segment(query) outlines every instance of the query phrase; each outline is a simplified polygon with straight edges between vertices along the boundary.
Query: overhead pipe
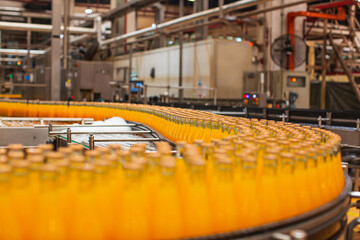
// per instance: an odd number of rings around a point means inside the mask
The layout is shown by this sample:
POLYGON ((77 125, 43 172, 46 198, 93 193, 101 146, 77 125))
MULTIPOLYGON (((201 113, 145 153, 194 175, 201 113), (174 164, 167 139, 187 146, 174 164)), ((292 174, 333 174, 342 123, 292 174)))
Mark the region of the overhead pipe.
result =
MULTIPOLYGON (((344 8, 340 7, 338 9, 338 13, 336 14, 329 14, 314 12, 305 11, 293 12, 289 12, 287 15, 287 33, 290 35, 295 35, 295 18, 301 16, 311 18, 317 18, 331 20, 337 20, 342 21, 346 19, 346 13, 344 8)), ((288 69, 290 70, 294 70, 295 68, 295 57, 294 53, 289 54, 288 69)), ((295 41, 294 43, 295 39, 293 37, 291 40, 291 44, 294 50, 295 41)))
MULTIPOLYGON (((100 43, 101 46, 107 45, 115 42, 123 40, 141 35, 147 33, 155 32, 155 31, 169 27, 174 26, 192 21, 199 20, 205 18, 207 18, 219 15, 220 7, 214 8, 199 12, 185 16, 163 23, 159 24, 155 27, 150 27, 135 31, 102 41, 100 43)), ((242 0, 244 1, 239 1, 229 4, 223 5, 222 9, 223 13, 229 12, 259 4, 270 1, 271 0, 242 0)))
POLYGON ((326 10, 324 9, 336 8, 340 7, 345 6, 356 4, 357 4, 358 1, 354 0, 342 0, 344 1, 327 2, 318 4, 314 6, 311 6, 311 9, 326 10))
MULTIPOLYGON (((28 50, 26 49, 6 49, 0 48, 0 54, 17 55, 26 55, 28 54, 28 50)), ((30 55, 39 55, 44 54, 47 52, 44 50, 30 50, 30 55)))
POLYGON ((25 59, 23 58, 6 58, 0 57, 0 61, 5 62, 13 62, 22 61, 25 59))
MULTIPOLYGON (((31 30, 29 31, 38 32, 51 32, 53 27, 52 25, 38 24, 28 23, 8 22, 0 21, 0 30, 9 30, 26 31, 31 30)), ((67 31, 73 34, 96 34, 98 30, 94 27, 95 28, 86 28, 73 26, 69 26, 67 31)), ((64 31, 64 26, 61 26, 61 31, 64 31)))

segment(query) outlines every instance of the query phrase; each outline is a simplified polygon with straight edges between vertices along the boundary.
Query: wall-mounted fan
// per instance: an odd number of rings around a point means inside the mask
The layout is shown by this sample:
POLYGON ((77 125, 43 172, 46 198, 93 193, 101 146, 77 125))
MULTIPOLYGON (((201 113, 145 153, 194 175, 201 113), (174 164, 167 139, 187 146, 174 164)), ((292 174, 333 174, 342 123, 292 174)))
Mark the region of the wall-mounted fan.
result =
POLYGON ((271 55, 272 59, 276 64, 282 68, 287 69, 293 70, 294 68, 298 67, 304 63, 306 59, 306 44, 304 40, 300 37, 296 35, 289 34, 285 34, 275 39, 271 46, 271 55))

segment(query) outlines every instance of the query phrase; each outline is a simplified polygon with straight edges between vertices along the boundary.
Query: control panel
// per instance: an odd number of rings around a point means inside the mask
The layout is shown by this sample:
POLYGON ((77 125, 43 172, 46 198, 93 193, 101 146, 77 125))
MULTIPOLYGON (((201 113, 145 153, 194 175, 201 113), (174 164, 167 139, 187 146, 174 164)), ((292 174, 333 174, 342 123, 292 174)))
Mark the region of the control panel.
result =
POLYGON ((243 100, 244 106, 264 107, 268 106, 267 105, 267 101, 266 94, 264 93, 244 93, 243 96, 243 100))

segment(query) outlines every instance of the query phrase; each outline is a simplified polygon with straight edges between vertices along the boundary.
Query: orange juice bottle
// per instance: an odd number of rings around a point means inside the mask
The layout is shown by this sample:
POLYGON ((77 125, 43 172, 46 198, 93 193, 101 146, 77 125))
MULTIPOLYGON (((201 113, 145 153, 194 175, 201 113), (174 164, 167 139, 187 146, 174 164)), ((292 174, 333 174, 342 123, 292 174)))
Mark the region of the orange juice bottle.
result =
POLYGON ((337 177, 338 187, 338 193, 342 192, 343 189, 345 184, 345 179, 344 174, 341 163, 341 153, 340 149, 339 142, 338 143, 335 137, 334 141, 329 142, 329 147, 332 147, 331 157, 332 159, 332 164, 337 177))
POLYGON ((12 163, 13 168, 11 180, 11 196, 14 206, 16 206, 15 211, 16 217, 20 227, 21 233, 23 239, 32 239, 33 224, 34 222, 33 218, 34 216, 34 206, 33 197, 30 190, 29 181, 29 163, 23 160, 19 160, 12 163), (26 201, 23 200, 26 199, 26 201))
POLYGON ((8 165, 8 157, 5 155, 0 155, 0 166, 4 166, 8 165))
POLYGON ((214 172, 212 179, 211 189, 211 210, 214 227, 214 231, 218 233, 223 232, 235 230, 238 226, 239 222, 239 213, 236 205, 234 187, 233 174, 232 161, 225 155, 215 155, 216 161, 214 172))
POLYGON ((69 159, 69 158, 72 154, 73 150, 71 148, 67 147, 59 147, 57 151, 63 154, 63 158, 68 159, 69 159))
POLYGON ((333 198, 334 194, 334 185, 330 186, 330 184, 334 181, 327 178, 331 178, 327 168, 326 159, 326 152, 318 146, 314 149, 316 149, 317 163, 317 172, 321 180, 321 185, 323 192, 323 198, 327 201, 331 200, 333 198))
POLYGON ((33 156, 33 155, 37 156, 41 155, 39 156, 42 156, 42 150, 38 148, 27 148, 26 151, 26 157, 28 158, 29 156, 33 156))
POLYGON ((55 152, 51 151, 47 153, 46 154, 46 163, 56 163, 58 161, 63 159, 64 157, 63 153, 59 152, 55 152))
POLYGON ((10 184, 11 172, 11 167, 3 164, 0 168, 0 213, 1 211, 0 218, 0 239, 11 239, 18 240, 22 239, 21 233, 20 231, 20 227, 16 218, 15 211, 15 207, 17 207, 13 202, 11 198, 11 188, 10 184))
POLYGON ((17 151, 12 151, 8 153, 8 160, 9 164, 12 164, 14 162, 24 160, 24 158, 25 154, 23 152, 17 151))
POLYGON ((68 144, 68 146, 72 151, 72 155, 82 155, 84 150, 84 149, 83 145, 79 144, 68 144))
POLYGON ((30 190, 32 194, 33 201, 36 202, 37 202, 39 194, 39 190, 40 184, 39 180, 40 174, 40 170, 44 163, 43 164, 43 159, 42 155, 32 155, 28 157, 27 160, 29 163, 29 170, 30 190))
POLYGON ((116 155, 116 152, 122 149, 122 145, 120 144, 116 144, 112 143, 114 144, 109 144, 108 146, 110 150, 110 154, 112 155, 116 155))
POLYGON ((319 175, 318 168, 317 150, 315 149, 308 149, 307 151, 306 149, 307 159, 307 172, 309 181, 309 185, 308 186, 312 201, 314 205, 314 207, 317 207, 323 204, 326 200, 324 198, 325 193, 326 195, 326 190, 325 185, 324 185, 322 180, 322 176, 319 175))
POLYGON ((8 155, 12 152, 19 152, 23 153, 24 151, 24 145, 22 144, 8 144, 8 155))
POLYGON ((182 207, 183 219, 184 233, 185 237, 189 237, 200 236, 209 234, 213 233, 212 228, 211 216, 210 211, 210 206, 208 190, 206 184, 205 167, 205 163, 202 159, 198 159, 195 161, 191 161, 186 173, 184 192, 182 198, 182 207))
POLYGON ((277 182, 278 174, 278 156, 276 155, 268 154, 264 156, 263 163, 263 171, 261 176, 259 192, 260 205, 263 218, 263 223, 268 223, 276 221, 281 218, 280 212, 281 213, 279 202, 279 196, 280 192, 279 191, 277 182))
POLYGON ((125 164, 124 181, 120 200, 118 204, 117 215, 115 239, 147 239, 149 236, 148 218, 147 193, 146 184, 143 180, 143 164, 134 162, 130 162, 125 164))
POLYGON ((115 219, 114 206, 118 203, 114 199, 111 192, 110 177, 110 161, 106 160, 99 160, 95 162, 95 170, 96 174, 95 177, 96 182, 95 191, 96 209, 98 210, 99 222, 101 224, 104 234, 104 239, 111 239, 114 235, 115 219))
POLYGON ((279 179, 278 185, 279 189, 279 202, 283 210, 281 214, 283 219, 289 217, 294 216, 300 213, 299 205, 294 187, 295 186, 294 163, 294 154, 288 152, 284 152, 280 154, 279 173, 278 179, 279 179))
MULTIPOLYGON (((69 221, 70 218, 71 220, 73 207, 72 204, 73 198, 71 198, 69 185, 70 179, 70 163, 68 159, 62 159, 64 160, 59 160, 54 164, 58 167, 59 171, 57 188, 58 196, 59 208, 62 214, 65 223, 69 221)), ((65 224, 64 228, 65 228, 66 239, 70 239, 70 228, 68 224, 65 224)))
POLYGON ((63 239, 66 237, 65 232, 65 222, 62 215, 61 211, 58 192, 58 169, 56 165, 52 164, 47 164, 42 167, 40 175, 40 193, 39 198, 37 204, 37 219, 34 224, 34 229, 32 233, 34 239, 63 239))
POLYGON ((73 217, 69 223, 70 229, 70 239, 104 239, 103 230, 100 224, 100 220, 98 214, 96 210, 95 195, 95 172, 94 174, 95 167, 90 164, 86 164, 79 168, 77 175, 78 179, 78 183, 75 196, 75 201, 73 211, 73 217))
POLYGON ((241 173, 242 179, 240 192, 241 192, 243 196, 239 205, 239 211, 240 215, 239 226, 240 228, 244 228, 258 225, 262 223, 259 206, 259 202, 258 189, 259 189, 257 179, 257 171, 256 167, 257 165, 255 157, 248 154, 242 160, 242 169, 241 173))
POLYGON ((86 158, 86 162, 92 163, 100 159, 100 152, 99 152, 96 150, 88 150, 84 152, 85 158, 86 158))
POLYGON ((171 239, 180 238, 183 233, 182 222, 182 218, 180 208, 180 203, 179 194, 176 181, 175 158, 170 156, 162 158, 160 165, 160 180, 156 189, 153 193, 154 199, 154 205, 152 211, 151 218, 149 219, 150 225, 150 239, 171 239))
POLYGON ((42 150, 42 153, 45 158, 46 156, 46 154, 54 149, 54 146, 51 144, 40 144, 39 143, 38 148, 42 150))
POLYGON ((295 152, 294 165, 295 188, 300 205, 298 206, 301 212, 305 212, 308 211, 314 207, 314 206, 313 202, 318 201, 319 201, 319 199, 315 199, 312 197, 318 197, 317 193, 311 193, 311 191, 309 191, 309 185, 313 183, 309 183, 308 163, 306 157, 306 152, 302 150, 298 150, 295 152))

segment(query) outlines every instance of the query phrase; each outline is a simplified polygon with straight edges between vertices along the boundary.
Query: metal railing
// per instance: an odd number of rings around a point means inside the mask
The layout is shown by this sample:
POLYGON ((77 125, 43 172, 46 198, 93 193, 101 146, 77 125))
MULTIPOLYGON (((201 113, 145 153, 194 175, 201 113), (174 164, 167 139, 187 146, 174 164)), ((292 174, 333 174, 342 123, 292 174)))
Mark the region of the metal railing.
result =
POLYGON ((168 86, 156 85, 150 85, 144 84, 144 97, 146 100, 147 96, 147 89, 150 88, 158 88, 167 89, 168 93, 169 93, 171 89, 182 89, 195 90, 202 91, 202 90, 206 91, 213 92, 214 96, 213 103, 215 106, 217 103, 217 88, 199 87, 192 87, 178 86, 174 86, 166 85, 168 86))
MULTIPOLYGON (((0 117, 0 126, 2 123, 2 121, 33 121, 40 122, 40 125, 44 125, 44 127, 47 127, 47 125, 45 125, 45 122, 49 122, 50 125, 52 125, 51 121, 60 122, 81 122, 82 125, 89 124, 90 124, 95 120, 92 118, 51 118, 43 117, 45 118, 29 117, 0 117)), ((34 127, 43 127, 38 125, 37 125, 34 127)), ((63 127, 66 125, 57 125, 63 127)))
POLYGON ((47 127, 49 136, 53 137, 66 136, 65 138, 67 143, 72 143, 73 139, 73 135, 89 135, 88 144, 90 149, 95 149, 95 143, 98 142, 148 142, 161 141, 166 139, 161 137, 158 133, 151 129, 141 124, 136 123, 132 123, 115 125, 52 125, 51 122, 46 126, 35 126, 41 128, 47 127), (80 127, 80 128, 87 127, 95 128, 112 127, 131 127, 134 129, 131 131, 114 131, 110 132, 100 131, 80 131, 76 132, 71 130, 71 127, 75 128, 80 127), (142 135, 142 138, 115 138, 99 139, 95 139, 95 135, 105 135, 125 135, 123 134, 131 135, 142 135), (60 129, 67 130, 65 131, 60 131, 60 129))

